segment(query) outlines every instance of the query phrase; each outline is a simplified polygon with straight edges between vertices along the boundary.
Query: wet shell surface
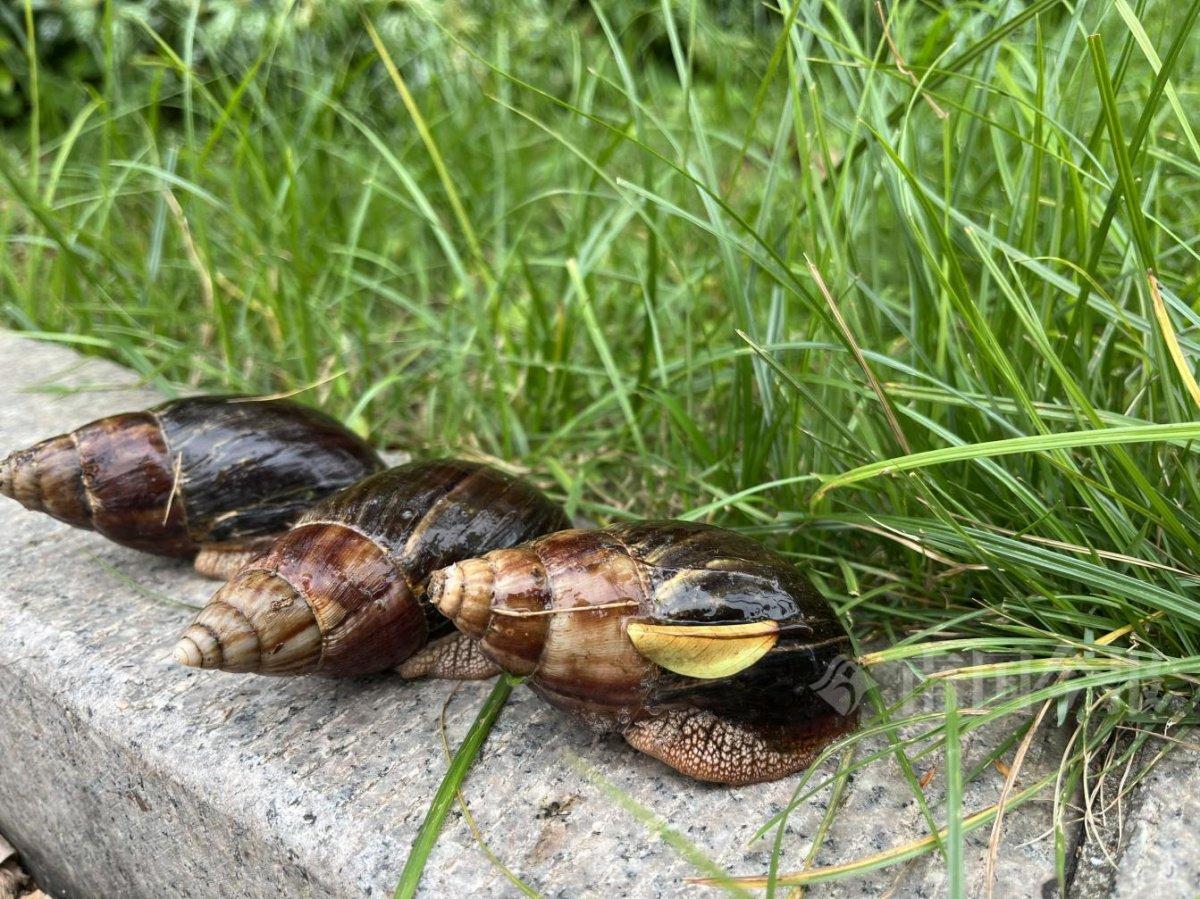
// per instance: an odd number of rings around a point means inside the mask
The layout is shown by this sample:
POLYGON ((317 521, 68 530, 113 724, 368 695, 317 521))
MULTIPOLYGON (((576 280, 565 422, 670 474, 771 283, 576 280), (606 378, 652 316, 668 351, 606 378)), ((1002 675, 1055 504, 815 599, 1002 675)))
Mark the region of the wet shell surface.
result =
POLYGON ((561 510, 528 482, 482 463, 443 460, 409 464, 386 470, 341 491, 308 511, 294 528, 238 572, 212 598, 177 643, 175 660, 188 666, 275 675, 308 674, 343 676, 374 673, 399 664, 438 635, 452 631, 449 623, 424 597, 424 584, 431 571, 493 549, 512 546, 568 525, 561 510))
POLYGON ((0 463, 0 493, 72 525, 97 531, 114 542, 160 555, 188 557, 207 547, 215 551, 207 561, 214 564, 263 538, 284 532, 311 504, 383 467, 381 460, 367 444, 326 414, 289 401, 202 396, 172 401, 146 411, 108 416, 10 455, 0 463))
POLYGON ((749 783, 784 776, 804 768, 826 743, 855 727, 853 710, 842 714, 812 689, 848 649, 848 638, 839 621, 797 568, 759 543, 731 531, 694 523, 666 521, 621 525, 599 530, 570 530, 454 564, 430 576, 428 597, 501 668, 524 677, 539 696, 599 728, 621 732, 629 743, 695 778, 728 783, 749 783))

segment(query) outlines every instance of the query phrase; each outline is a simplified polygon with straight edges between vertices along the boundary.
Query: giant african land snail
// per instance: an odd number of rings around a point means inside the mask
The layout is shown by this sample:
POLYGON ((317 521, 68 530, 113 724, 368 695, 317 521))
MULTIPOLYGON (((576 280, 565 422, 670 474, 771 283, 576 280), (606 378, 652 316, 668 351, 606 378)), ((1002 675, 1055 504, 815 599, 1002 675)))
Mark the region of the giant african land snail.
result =
POLYGON ((427 596, 464 633, 478 640, 484 655, 510 673, 523 676, 540 696, 600 729, 620 732, 631 745, 698 779, 737 784, 780 778, 806 767, 825 744, 855 727, 854 709, 835 709, 812 689, 850 643, 838 619, 795 567, 754 540, 727 530, 694 523, 669 521, 619 525, 600 530, 569 530, 449 566, 431 575, 427 596))
POLYGON ((419 664, 434 674, 459 677, 491 676, 497 669, 454 632, 450 624, 423 596, 428 573, 456 561, 562 529, 569 524, 561 510, 529 483, 486 464, 454 460, 412 463, 380 472, 331 496, 305 513, 293 528, 240 570, 216 593, 177 643, 175 659, 188 666, 275 675, 310 674, 345 676, 372 673, 395 666, 417 653, 419 664), (425 645, 445 633, 449 638, 425 645))
POLYGON ((105 417, 12 454, 0 462, 0 493, 74 526, 94 530, 117 543, 155 554, 195 558, 197 571, 211 577, 224 577, 287 528, 313 503, 383 467, 380 458, 366 443, 326 414, 290 401, 201 396, 168 402, 148 410, 105 417))

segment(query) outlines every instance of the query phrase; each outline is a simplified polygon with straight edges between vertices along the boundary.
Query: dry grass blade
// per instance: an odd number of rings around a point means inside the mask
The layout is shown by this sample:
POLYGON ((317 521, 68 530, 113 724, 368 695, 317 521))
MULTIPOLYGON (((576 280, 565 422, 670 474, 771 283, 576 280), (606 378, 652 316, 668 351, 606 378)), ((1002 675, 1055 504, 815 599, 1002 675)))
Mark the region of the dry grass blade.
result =
POLYGON ((1174 328, 1171 321, 1162 294, 1159 282, 1153 272, 1148 272, 1147 277, 1155 316, 1168 351, 1181 380, 1196 406, 1200 408, 1200 387, 1184 355, 1174 328))
MULTIPOLYGON (((848 862, 780 875, 774 882, 780 886, 798 886, 845 878, 890 866, 931 851, 948 835, 948 828, 942 828, 936 835, 932 834, 917 840, 848 862)), ((730 883, 753 888, 765 888, 769 882, 766 876, 729 877, 726 881, 715 878, 688 878, 688 882, 706 885, 730 883)), ((967 833, 985 825, 994 819, 999 809, 996 804, 962 818, 962 833, 967 833)), ((1008 805, 1012 806, 1025 801, 1050 785, 1054 780, 1053 774, 1010 797, 1008 805)))
POLYGON ((874 6, 881 24, 883 36, 897 68, 911 83, 938 118, 944 120, 948 118, 948 113, 926 92, 922 88, 921 82, 906 64, 891 34, 888 22, 888 18, 883 6, 882 0, 876 0, 874 6))
POLYGON ((898 421, 891 401, 867 361, 858 343, 819 270, 806 255, 805 260, 811 276, 815 282, 847 344, 851 349, 857 363, 865 375, 872 390, 878 398, 894 437, 905 453, 912 454, 912 449, 898 421))
MULTIPOLYGON (((488 844, 476 821, 465 796, 460 788, 455 793, 461 814, 479 849, 510 883, 524 895, 533 899, 537 899, 542 895, 527 884, 507 866, 488 844)), ((446 696, 439 713, 438 728, 444 756, 448 765, 452 762, 453 756, 448 737, 446 719, 449 706, 464 684, 459 681, 446 696)))
POLYGON ((210 316, 210 322, 201 336, 201 342, 206 343, 211 340, 212 332, 211 316, 215 313, 216 306, 212 275, 195 242, 187 217, 178 201, 171 190, 165 189, 160 193, 178 226, 187 257, 198 278, 203 306, 210 316))
POLYGON ((431 802, 424 819, 416 835, 394 892, 394 899, 410 899, 417 893, 426 864, 440 833, 450 806, 460 794, 460 788, 517 681, 506 674, 502 674, 487 697, 454 756, 431 802))
POLYGON ((490 283, 493 279, 490 266, 445 162, 440 149, 412 93, 374 26, 363 12, 363 22, 366 30, 425 146, 445 192, 459 226, 473 254, 480 266, 480 272, 490 283))
POLYGON ((1043 720, 1048 711, 1056 701, 1048 699, 1037 712, 1032 723, 1019 745, 1012 764, 1005 773, 1005 779, 996 808, 996 814, 989 840, 986 856, 983 883, 986 895, 990 899, 994 895, 996 864, 999 857, 1000 844, 1003 833, 1004 812, 1025 759, 1043 720))

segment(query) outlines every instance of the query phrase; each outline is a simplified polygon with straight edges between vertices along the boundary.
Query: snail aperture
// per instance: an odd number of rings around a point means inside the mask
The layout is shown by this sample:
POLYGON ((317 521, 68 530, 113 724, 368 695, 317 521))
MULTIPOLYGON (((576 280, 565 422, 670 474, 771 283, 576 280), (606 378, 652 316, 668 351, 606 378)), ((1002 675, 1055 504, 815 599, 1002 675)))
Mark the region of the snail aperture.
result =
POLYGON ((11 454, 0 463, 0 493, 76 527, 94 530, 116 543, 162 556, 195 557, 198 572, 222 578, 290 526, 312 503, 382 468, 382 462, 370 446, 325 413, 285 400, 259 400, 235 397, 198 396, 169 402, 148 410, 108 416, 11 454))
POLYGON ((668 521, 620 525, 600 530, 569 530, 458 563, 431 574, 427 590, 430 600, 503 669, 524 677, 541 697, 602 730, 620 732, 632 746, 695 778, 736 785, 779 778, 804 768, 827 743, 853 728, 858 718, 852 708, 841 714, 812 688, 850 643, 837 617, 793 565, 747 537, 703 524, 668 521))
POLYGON ((456 634, 427 647, 429 640, 452 632, 451 624, 425 599, 424 586, 430 571, 493 549, 509 547, 569 525, 561 510, 528 482, 482 463, 443 460, 408 464, 380 472, 329 497, 304 514, 294 528, 236 573, 210 600, 176 644, 175 660, 187 666, 274 675, 311 674, 346 676, 378 672, 412 658, 421 672, 463 677, 494 675, 496 668, 456 634))

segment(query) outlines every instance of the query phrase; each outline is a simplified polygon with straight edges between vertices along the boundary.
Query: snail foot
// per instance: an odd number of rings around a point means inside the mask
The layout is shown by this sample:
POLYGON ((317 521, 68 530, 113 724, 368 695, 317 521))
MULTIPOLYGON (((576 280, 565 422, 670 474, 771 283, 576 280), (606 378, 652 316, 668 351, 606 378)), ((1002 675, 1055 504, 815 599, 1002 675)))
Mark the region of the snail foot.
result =
POLYGON ((853 728, 853 719, 830 715, 829 727, 807 729, 803 735, 780 732, 779 728, 759 727, 695 708, 673 708, 632 723, 624 732, 625 739, 634 748, 663 762, 681 773, 698 780, 734 785, 745 785, 779 779, 801 771, 809 765, 829 742, 853 728))
POLYGON ((477 680, 489 678, 499 673, 501 669, 485 655, 477 642, 461 633, 453 633, 430 643, 397 667, 396 671, 406 679, 433 677, 462 680, 477 680))
POLYGON ((194 569, 201 576, 209 579, 225 581, 268 548, 276 538, 272 536, 248 541, 203 544, 194 559, 194 569))

